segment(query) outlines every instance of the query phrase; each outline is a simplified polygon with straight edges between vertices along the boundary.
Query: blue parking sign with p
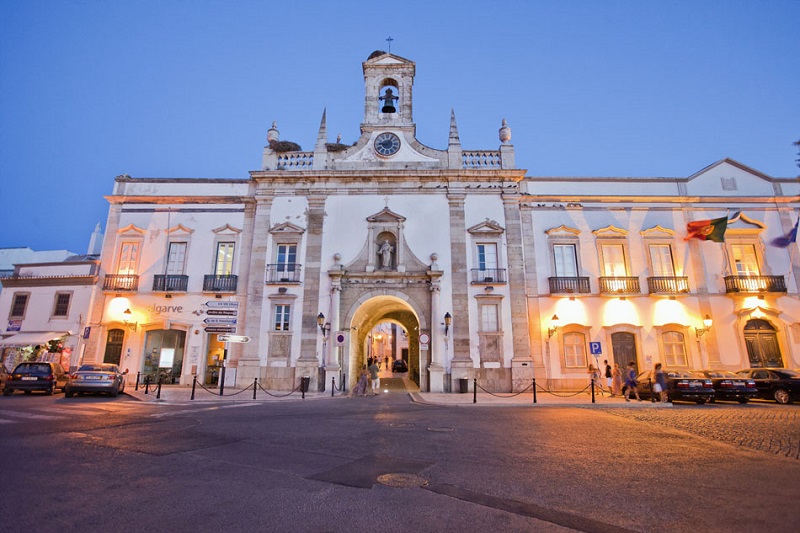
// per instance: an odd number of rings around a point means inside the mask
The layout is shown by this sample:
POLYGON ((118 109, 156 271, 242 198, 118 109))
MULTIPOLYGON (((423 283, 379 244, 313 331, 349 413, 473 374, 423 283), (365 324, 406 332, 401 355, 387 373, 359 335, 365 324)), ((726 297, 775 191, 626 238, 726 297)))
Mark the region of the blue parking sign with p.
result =
POLYGON ((601 342, 590 342, 590 353, 593 355, 598 355, 602 354, 602 349, 601 342))

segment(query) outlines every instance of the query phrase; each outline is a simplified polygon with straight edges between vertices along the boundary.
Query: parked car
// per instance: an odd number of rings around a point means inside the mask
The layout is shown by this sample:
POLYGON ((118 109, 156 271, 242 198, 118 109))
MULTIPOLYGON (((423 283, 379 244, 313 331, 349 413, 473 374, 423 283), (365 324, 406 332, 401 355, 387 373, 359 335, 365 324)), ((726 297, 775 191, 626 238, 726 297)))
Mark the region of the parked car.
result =
POLYGON ((39 390, 51 395, 59 389, 63 391, 69 381, 69 377, 60 364, 53 362, 24 362, 18 364, 9 376, 6 382, 3 394, 8 397, 16 390, 20 390, 27 394, 39 390))
MULTIPOLYGON (((678 370, 663 370, 666 376, 669 400, 693 401, 698 404, 704 404, 714 398, 715 392, 711 380, 700 374, 688 371, 678 370)), ((649 399, 653 397, 652 388, 652 371, 644 371, 637 376, 637 386, 640 397, 649 399)))
POLYGON ((729 371, 717 370, 697 370, 696 373, 701 374, 711 380, 715 391, 715 395, 711 402, 718 400, 738 401, 743 404, 758 396, 758 392, 755 381, 729 371))
POLYGON ((66 397, 71 397, 77 393, 105 393, 115 398, 119 393, 124 391, 125 385, 125 375, 120 371, 118 366, 114 364, 104 363, 96 363, 94 364, 84 364, 72 375, 70 381, 65 390, 66 397))
POLYGON ((398 359, 393 362, 392 367, 392 372, 397 372, 399 373, 408 371, 408 367, 406 362, 402 359, 398 359))
POLYGON ((764 399, 773 400, 780 404, 789 404, 796 400, 800 400, 800 372, 789 369, 779 368, 752 368, 739 371, 735 374, 752 379, 755 383, 758 391, 758 397, 764 399))

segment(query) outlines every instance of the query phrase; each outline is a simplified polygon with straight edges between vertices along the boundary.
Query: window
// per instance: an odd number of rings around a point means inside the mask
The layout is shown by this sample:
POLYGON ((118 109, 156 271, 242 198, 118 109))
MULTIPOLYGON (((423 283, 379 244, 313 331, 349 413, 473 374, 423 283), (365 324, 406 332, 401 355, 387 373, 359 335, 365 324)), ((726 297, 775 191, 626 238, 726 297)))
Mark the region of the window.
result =
POLYGON ((477 244, 478 262, 478 267, 480 271, 494 270, 498 268, 497 253, 497 245, 493 243, 485 243, 481 244, 477 244))
POLYGON ((495 304, 484 304, 480 306, 480 331, 485 332, 495 332, 499 331, 498 312, 498 306, 495 304))
POLYGON ((135 242, 123 242, 121 245, 117 273, 121 275, 129 275, 136 274, 139 249, 139 243, 135 242))
POLYGON ((667 244, 650 244, 649 247, 652 270, 653 276, 664 277, 674 277, 675 273, 673 259, 671 249, 671 245, 667 244))
POLYGON ((25 293, 20 294, 15 294, 11 310, 11 317, 24 317, 27 305, 29 294, 25 293))
POLYGON ((574 332, 564 334, 563 339, 565 359, 565 366, 569 368, 587 368, 585 335, 581 333, 574 332))
POLYGON ((185 242, 170 242, 166 275, 183 275, 186 255, 187 243, 185 242))
POLYGON ((684 367, 688 366, 687 361, 683 333, 671 331, 662 333, 662 341, 664 349, 665 361, 665 366, 670 367, 684 367))
POLYGON ((297 245, 293 244, 279 244, 277 247, 277 257, 276 261, 277 265, 277 272, 294 272, 296 264, 297 245))
POLYGON ((759 276, 760 272, 758 264, 755 246, 751 244, 732 244, 731 249, 736 270, 736 275, 743 276, 759 276))
POLYGON ((231 275, 233 271, 234 243, 232 242, 221 242, 217 244, 217 250, 214 271, 214 275, 231 275))
POLYGON ((573 244, 554 244, 553 249, 555 272, 555 277, 578 277, 576 246, 573 244))
POLYGON ((603 260, 604 275, 610 277, 627 277, 627 272, 624 249, 623 244, 603 244, 601 248, 603 260))
POLYGON ((71 293, 57 293, 56 295, 54 308, 53 312, 53 316, 58 317, 67 317, 69 309, 71 298, 71 293))
POLYGON ((289 331, 290 309, 290 305, 286 304, 280 304, 275 306, 274 323, 274 331, 289 331))

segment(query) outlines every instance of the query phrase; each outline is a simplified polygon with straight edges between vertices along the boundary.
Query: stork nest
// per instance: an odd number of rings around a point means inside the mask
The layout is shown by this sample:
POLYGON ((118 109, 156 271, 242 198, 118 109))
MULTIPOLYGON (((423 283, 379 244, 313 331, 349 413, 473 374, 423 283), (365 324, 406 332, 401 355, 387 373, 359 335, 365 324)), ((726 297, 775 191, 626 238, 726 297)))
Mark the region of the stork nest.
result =
POLYGON ((271 150, 277 153, 303 151, 300 145, 290 141, 269 141, 269 146, 271 150))
POLYGON ((326 143, 326 148, 328 152, 340 152, 346 150, 352 145, 348 145, 340 143, 326 143))

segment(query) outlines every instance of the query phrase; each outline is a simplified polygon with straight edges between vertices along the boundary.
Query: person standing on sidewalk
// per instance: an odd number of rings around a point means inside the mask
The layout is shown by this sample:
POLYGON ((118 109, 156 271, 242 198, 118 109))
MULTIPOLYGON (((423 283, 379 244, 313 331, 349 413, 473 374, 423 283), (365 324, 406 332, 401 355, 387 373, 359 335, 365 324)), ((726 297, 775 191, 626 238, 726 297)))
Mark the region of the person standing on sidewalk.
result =
POLYGON ((377 389, 378 391, 380 386, 379 369, 378 364, 376 364, 375 360, 370 360, 370 364, 368 369, 370 376, 371 385, 372 391, 372 396, 377 395, 377 389))
POLYGON ((660 396, 660 403, 667 403, 668 399, 668 390, 666 380, 666 376, 662 369, 662 363, 656 363, 653 373, 653 394, 658 393, 660 396))
POLYGON ((626 387, 625 394, 625 400, 629 402, 630 400, 630 394, 632 389, 638 401, 641 401, 638 391, 636 377, 635 362, 631 361, 628 365, 628 368, 625 375, 625 383, 626 387))
POLYGON ((622 371, 617 363, 615 363, 612 372, 612 386, 611 390, 612 392, 611 396, 613 397, 622 395, 622 371))
MULTIPOLYGON (((611 390, 612 390, 612 368, 610 364, 609 364, 607 360, 604 360, 605 370, 605 375, 607 387, 611 390)), ((613 396, 613 391, 612 394, 613 396)))

